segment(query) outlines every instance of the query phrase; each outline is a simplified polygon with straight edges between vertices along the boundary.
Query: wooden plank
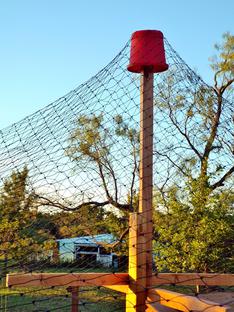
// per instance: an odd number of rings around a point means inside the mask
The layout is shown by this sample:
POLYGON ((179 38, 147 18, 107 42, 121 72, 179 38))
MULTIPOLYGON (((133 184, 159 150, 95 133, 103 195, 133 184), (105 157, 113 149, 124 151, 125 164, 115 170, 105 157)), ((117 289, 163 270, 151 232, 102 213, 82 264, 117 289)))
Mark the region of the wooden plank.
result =
POLYGON ((109 289, 123 293, 126 293, 124 294, 128 293, 129 290, 129 286, 127 285, 104 285, 104 287, 109 289))
POLYGON ((147 301, 147 308, 146 312, 174 312, 179 310, 176 310, 167 306, 163 305, 159 303, 160 301, 160 296, 154 291, 153 293, 151 290, 150 295, 150 297, 148 294, 147 301))
POLYGON ((234 274, 228 274, 208 273, 160 273, 158 274, 153 276, 152 279, 152 284, 153 286, 160 285, 189 285, 212 286, 234 286, 234 274))
POLYGON ((58 286, 70 287, 89 286, 119 285, 128 285, 129 279, 128 273, 26 273, 28 274, 20 273, 15 274, 8 274, 6 281, 8 287, 12 287, 16 286, 21 287, 35 286, 39 287, 58 286))
POLYGON ((154 303, 150 304, 149 303, 145 306, 147 306, 146 312, 177 312, 178 310, 173 309, 162 305, 158 303, 154 303))
POLYGON ((213 292, 200 294, 198 296, 199 299, 204 300, 202 299, 208 300, 219 303, 221 305, 226 305, 230 307, 231 308, 230 311, 234 311, 234 292, 228 291, 211 291, 213 292))
POLYGON ((199 298, 191 296, 162 289, 152 289, 148 291, 148 296, 147 301, 152 307, 156 302, 164 306, 181 311, 187 312, 191 311, 195 311, 200 312, 200 311, 213 312, 227 312, 230 308, 227 306, 222 306, 215 302, 210 301, 206 300, 200 300, 199 298))
POLYGON ((160 312, 156 305, 160 300, 160 296, 156 293, 154 289, 150 289, 152 290, 148 290, 147 297, 147 308, 146 312, 151 312, 155 311, 160 312))

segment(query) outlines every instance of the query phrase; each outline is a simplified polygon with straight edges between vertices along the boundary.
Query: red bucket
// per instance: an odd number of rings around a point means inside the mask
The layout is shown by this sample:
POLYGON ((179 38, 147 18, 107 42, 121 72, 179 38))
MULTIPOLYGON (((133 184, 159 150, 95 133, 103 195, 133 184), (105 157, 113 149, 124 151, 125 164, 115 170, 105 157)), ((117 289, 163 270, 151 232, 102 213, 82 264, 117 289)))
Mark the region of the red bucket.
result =
POLYGON ((162 72, 168 69, 168 64, 166 64, 164 45, 163 38, 163 32, 156 30, 140 30, 142 31, 137 31, 132 34, 131 41, 130 63, 127 67, 129 71, 133 72, 138 73, 145 71, 152 73, 162 72))

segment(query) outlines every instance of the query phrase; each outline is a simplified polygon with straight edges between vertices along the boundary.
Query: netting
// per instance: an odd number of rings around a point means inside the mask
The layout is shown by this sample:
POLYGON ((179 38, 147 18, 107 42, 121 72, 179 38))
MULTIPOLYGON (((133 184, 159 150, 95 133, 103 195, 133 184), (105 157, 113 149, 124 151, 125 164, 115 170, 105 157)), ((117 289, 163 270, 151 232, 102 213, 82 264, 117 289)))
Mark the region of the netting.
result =
MULTIPOLYGON (((43 109, 0 131, 0 172, 1 182, 0 205, 0 272, 2 281, 0 311, 70 311, 77 308, 71 305, 71 298, 78 290, 73 288, 75 281, 79 280, 79 300, 79 311, 130 311, 135 306, 130 302, 125 309, 125 294, 98 284, 93 286, 94 275, 83 279, 75 274, 92 272, 104 277, 111 273, 115 276, 114 285, 123 283, 126 275, 117 275, 128 272, 128 246, 129 214, 138 211, 139 194, 140 108, 140 75, 127 72, 130 43, 127 43, 118 55, 94 77, 43 109), (6 288, 6 274, 17 273, 18 282, 14 285, 9 282, 6 288), (46 277, 43 273, 55 273, 46 277)), ((151 300, 156 303, 177 302, 176 295, 167 296, 172 291, 195 296, 201 312, 231 304, 230 283, 222 281, 223 273, 232 273, 233 267, 232 249, 233 233, 233 159, 233 95, 230 91, 226 100, 214 88, 207 85, 180 57, 165 39, 166 58, 170 70, 154 76, 153 198, 154 225, 153 242, 153 276, 158 278, 155 286, 168 291, 151 300), (210 283, 211 278, 191 275, 173 280, 163 273, 177 273, 184 272, 215 273, 221 284, 210 283), (216 299, 222 291, 224 295, 222 302, 205 305, 205 298, 216 299)), ((182 311, 197 310, 186 301, 176 308, 182 311)))

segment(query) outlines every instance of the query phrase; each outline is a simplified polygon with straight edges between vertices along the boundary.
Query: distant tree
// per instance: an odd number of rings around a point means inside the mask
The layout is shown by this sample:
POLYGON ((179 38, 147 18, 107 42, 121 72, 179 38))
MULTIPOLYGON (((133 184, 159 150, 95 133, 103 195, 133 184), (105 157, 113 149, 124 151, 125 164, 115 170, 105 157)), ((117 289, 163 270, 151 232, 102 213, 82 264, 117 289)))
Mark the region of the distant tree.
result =
MULTIPOLYGON (((50 223, 56 226, 56 237, 57 239, 69 237, 90 236, 98 234, 112 233, 116 239, 121 238, 122 233, 125 232, 128 227, 126 218, 121 217, 117 215, 112 211, 107 211, 103 208, 98 209, 95 207, 85 206, 76 211, 68 211, 70 212, 62 211, 58 212, 50 216, 50 223)), ((114 244, 106 246, 119 252, 120 248, 115 248, 115 242, 112 243, 114 244)), ((126 246, 122 246, 121 251, 126 251, 126 246)))
POLYGON ((63 203, 55 198, 49 198, 42 195, 38 195, 41 201, 41 205, 54 207, 66 211, 74 212, 84 208, 90 209, 95 208, 100 209, 105 207, 114 208, 117 213, 120 212, 125 215, 137 208, 133 203, 136 192, 136 187, 135 182, 138 174, 139 152, 139 132, 124 121, 122 116, 115 115, 111 124, 107 127, 103 114, 97 115, 82 115, 77 118, 77 126, 68 139, 68 147, 66 150, 66 154, 75 165, 74 170, 79 173, 85 173, 88 165, 89 176, 87 179, 94 181, 99 186, 101 186, 104 191, 98 200, 93 196, 88 194, 89 190, 82 192, 83 196, 77 205, 74 201, 63 203), (130 165, 125 172, 121 171, 120 175, 118 175, 120 164, 116 159, 116 142, 121 140, 125 149, 129 152, 128 157, 131 158, 130 165), (123 197, 120 192, 121 183, 125 183, 129 186, 127 195, 123 197), (121 175, 125 175, 123 182, 121 179, 121 175))
POLYGON ((85 206, 76 211, 62 211, 58 212, 52 216, 53 221, 57 227, 57 238, 75 237, 88 235, 90 234, 89 229, 92 228, 92 234, 96 234, 108 232, 105 225, 105 220, 106 214, 103 209, 94 209, 93 207, 85 206))
POLYGON ((52 244, 51 237, 45 229, 44 227, 35 228, 35 223, 37 223, 37 205, 34 193, 28 191, 27 183, 28 179, 28 170, 26 167, 20 171, 16 171, 12 172, 11 176, 4 181, 0 196, 0 256, 4 259, 5 265, 5 272, 10 259, 12 264, 15 261, 21 261, 24 265, 43 251, 46 256, 46 251, 50 251, 52 244))

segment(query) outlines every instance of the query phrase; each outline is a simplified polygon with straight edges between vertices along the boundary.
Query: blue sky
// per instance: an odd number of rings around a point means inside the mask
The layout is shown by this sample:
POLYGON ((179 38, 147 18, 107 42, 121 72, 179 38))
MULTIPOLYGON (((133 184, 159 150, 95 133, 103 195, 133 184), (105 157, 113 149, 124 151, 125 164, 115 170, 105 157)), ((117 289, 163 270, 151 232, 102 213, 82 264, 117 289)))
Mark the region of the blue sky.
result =
POLYGON ((221 39, 222 34, 226 31, 234 32, 234 0, 226 0, 223 4, 216 0, 191 1, 179 0, 144 0, 120 0, 116 1, 98 0, 37 0, 0 0, 0 128, 5 127, 44 107, 88 79, 109 62, 121 49, 130 37, 133 31, 141 29, 158 29, 162 31, 174 48, 187 63, 191 67, 197 70, 207 82, 211 82, 211 74, 208 59, 214 52, 213 45, 221 39))

